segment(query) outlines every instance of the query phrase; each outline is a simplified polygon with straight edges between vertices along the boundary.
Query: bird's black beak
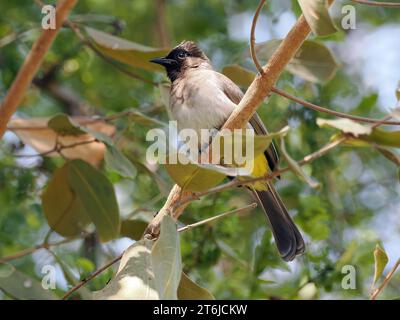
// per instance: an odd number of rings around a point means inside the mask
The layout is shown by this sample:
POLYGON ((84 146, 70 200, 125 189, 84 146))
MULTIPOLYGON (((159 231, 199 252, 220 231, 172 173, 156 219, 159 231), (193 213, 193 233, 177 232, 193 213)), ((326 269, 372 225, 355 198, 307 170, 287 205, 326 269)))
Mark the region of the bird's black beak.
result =
POLYGON ((166 67, 171 66, 177 64, 177 62, 175 60, 166 58, 162 57, 164 58, 155 58, 150 60, 150 62, 151 62, 162 65, 162 66, 166 67))

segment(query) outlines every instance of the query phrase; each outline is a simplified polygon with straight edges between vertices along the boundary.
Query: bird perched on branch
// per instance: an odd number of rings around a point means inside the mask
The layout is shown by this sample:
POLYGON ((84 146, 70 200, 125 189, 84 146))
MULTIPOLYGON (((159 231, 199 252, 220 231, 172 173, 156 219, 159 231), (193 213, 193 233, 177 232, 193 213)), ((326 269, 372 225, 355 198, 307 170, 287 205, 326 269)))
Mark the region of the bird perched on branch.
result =
MULTIPOLYGON (((165 67, 168 76, 172 83, 170 95, 170 107, 172 116, 177 122, 179 129, 193 128, 198 134, 201 129, 220 129, 228 118, 243 96, 241 89, 228 78, 222 74, 215 71, 206 55, 194 42, 184 41, 176 47, 165 57, 150 60, 165 67)), ((298 229, 289 215, 285 206, 270 181, 267 181, 250 186, 250 190, 258 201, 266 215, 271 227, 279 253, 284 260, 291 261, 298 255, 303 253, 305 249, 304 241, 298 229)), ((278 156, 275 148, 272 143, 261 158, 257 156, 255 166, 258 172, 253 172, 252 176, 263 176, 277 168, 278 156)), ((265 135, 267 131, 259 116, 255 113, 249 122, 256 134, 265 135)))

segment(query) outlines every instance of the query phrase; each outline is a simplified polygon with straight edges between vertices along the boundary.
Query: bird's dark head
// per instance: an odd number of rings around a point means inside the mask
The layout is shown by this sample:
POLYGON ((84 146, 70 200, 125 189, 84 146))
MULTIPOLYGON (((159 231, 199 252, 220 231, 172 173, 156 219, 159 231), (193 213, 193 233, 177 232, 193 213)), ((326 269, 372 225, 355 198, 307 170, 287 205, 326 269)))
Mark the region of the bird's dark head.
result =
POLYGON ((196 68, 202 65, 209 65, 209 60, 202 50, 192 41, 184 41, 177 46, 166 56, 161 58, 156 58, 149 61, 159 64, 165 67, 169 78, 173 82, 183 74, 186 69, 191 68, 196 68))

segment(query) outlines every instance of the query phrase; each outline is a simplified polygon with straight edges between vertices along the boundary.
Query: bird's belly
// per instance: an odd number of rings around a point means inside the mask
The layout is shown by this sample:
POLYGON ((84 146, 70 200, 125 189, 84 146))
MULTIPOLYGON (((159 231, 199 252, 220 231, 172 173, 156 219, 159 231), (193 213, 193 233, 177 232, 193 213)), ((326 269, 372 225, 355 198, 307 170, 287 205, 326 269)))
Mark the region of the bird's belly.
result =
POLYGON ((178 128, 179 130, 186 129, 192 129, 200 135, 201 129, 219 129, 224 123, 233 110, 223 106, 220 106, 213 102, 212 96, 204 98, 197 95, 192 95, 191 99, 182 99, 181 102, 174 103, 171 108, 173 120, 177 121, 178 128))

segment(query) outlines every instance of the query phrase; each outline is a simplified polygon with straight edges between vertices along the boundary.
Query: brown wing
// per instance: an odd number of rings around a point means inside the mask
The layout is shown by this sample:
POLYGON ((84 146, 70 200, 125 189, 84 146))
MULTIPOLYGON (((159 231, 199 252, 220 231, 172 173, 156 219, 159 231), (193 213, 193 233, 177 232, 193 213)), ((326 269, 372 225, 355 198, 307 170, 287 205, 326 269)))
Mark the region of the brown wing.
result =
MULTIPOLYGON (((222 74, 217 73, 223 86, 222 89, 226 95, 231 101, 237 105, 241 100, 243 96, 243 93, 239 87, 228 78, 222 74)), ((279 159, 277 151, 273 143, 271 143, 270 147, 265 151, 265 155, 267 159, 269 165, 272 171, 276 169, 278 164, 279 159)), ((269 134, 264 124, 261 119, 256 112, 252 117, 249 122, 254 129, 256 134, 264 135, 269 134)))

